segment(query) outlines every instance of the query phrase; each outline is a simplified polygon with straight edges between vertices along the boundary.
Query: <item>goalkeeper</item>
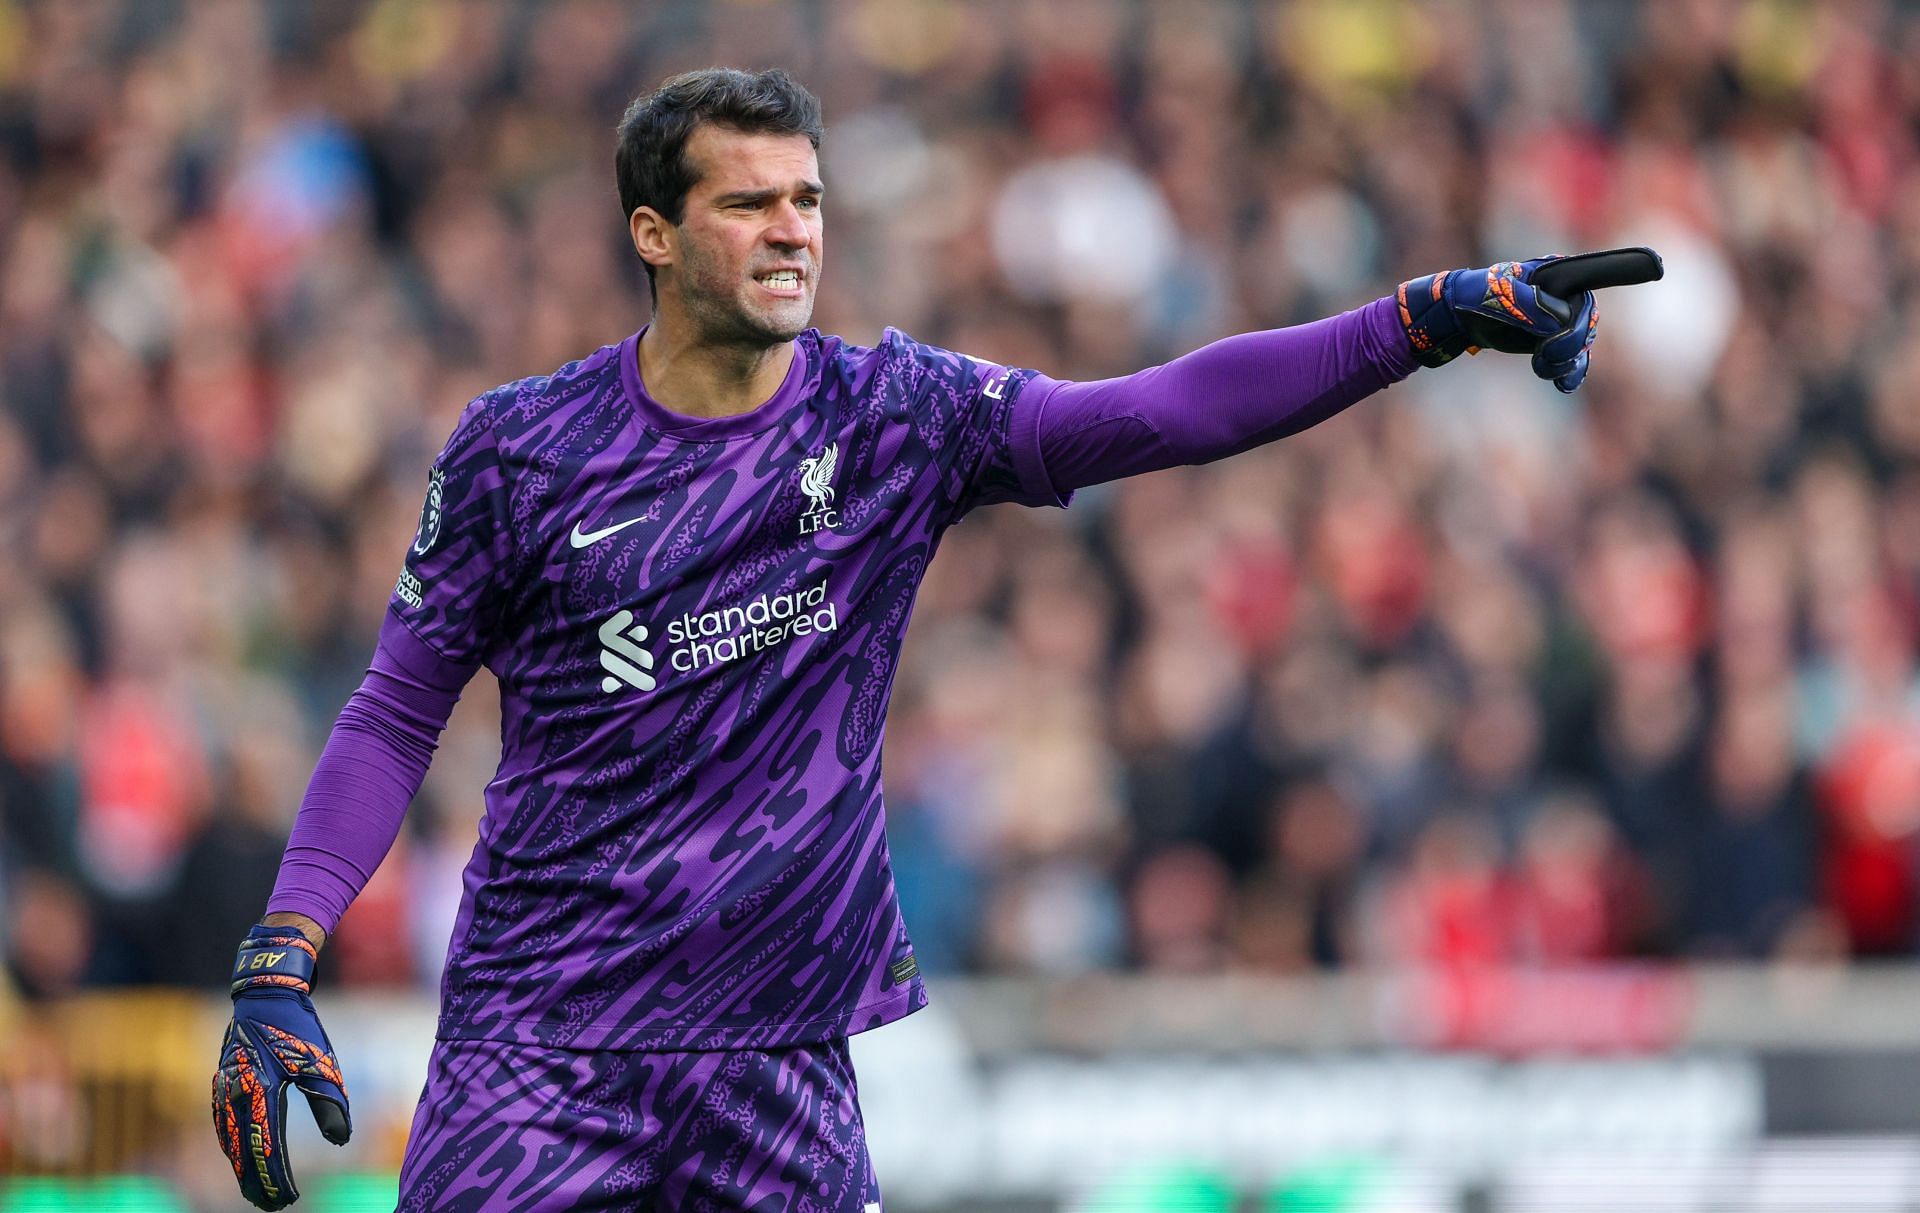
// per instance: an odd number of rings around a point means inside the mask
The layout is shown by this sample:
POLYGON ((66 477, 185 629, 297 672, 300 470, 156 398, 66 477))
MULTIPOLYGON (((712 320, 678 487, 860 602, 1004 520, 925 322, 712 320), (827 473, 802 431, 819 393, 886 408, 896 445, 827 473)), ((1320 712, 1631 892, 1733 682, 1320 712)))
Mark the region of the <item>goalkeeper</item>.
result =
POLYGON ((994 501, 1064 506, 1076 488, 1176 464, 1208 462, 1299 431, 1414 372, 1480 346, 1528 355, 1535 373, 1569 392, 1587 375, 1597 316, 1589 284, 1649 276, 1630 253, 1514 262, 1420 278, 1366 307, 1295 328, 1238 335, 1126 378, 1076 384, 934 348, 893 330, 867 349, 808 327, 825 251, 818 102, 783 73, 714 70, 679 75, 633 103, 620 126, 614 162, 622 213, 655 295, 649 326, 557 370, 487 392, 468 406, 429 473, 426 502, 364 682, 343 709, 312 777, 264 919, 242 943, 233 974, 234 1013, 212 1089, 217 1134, 248 1200, 272 1210, 297 1199, 284 1133, 289 1086, 299 1088, 333 1143, 351 1134, 346 1081, 309 998, 314 956, 392 843, 462 686, 485 664, 502 689, 502 746, 447 956, 435 1045, 401 1171, 401 1209, 875 1211, 883 1201, 869 1162, 846 1038, 917 1010, 927 998, 895 892, 883 824, 879 757, 889 689, 916 590, 945 528, 994 501))

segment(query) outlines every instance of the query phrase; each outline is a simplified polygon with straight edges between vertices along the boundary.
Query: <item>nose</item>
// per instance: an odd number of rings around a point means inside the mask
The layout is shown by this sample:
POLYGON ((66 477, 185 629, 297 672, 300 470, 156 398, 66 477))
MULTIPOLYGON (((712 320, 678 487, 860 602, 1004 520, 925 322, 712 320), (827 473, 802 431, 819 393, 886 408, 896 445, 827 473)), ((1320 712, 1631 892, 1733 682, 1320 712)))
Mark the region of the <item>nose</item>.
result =
POLYGON ((769 244, 788 250, 804 248, 810 243, 810 232, 804 216, 791 200, 780 203, 773 213, 765 237, 769 244))

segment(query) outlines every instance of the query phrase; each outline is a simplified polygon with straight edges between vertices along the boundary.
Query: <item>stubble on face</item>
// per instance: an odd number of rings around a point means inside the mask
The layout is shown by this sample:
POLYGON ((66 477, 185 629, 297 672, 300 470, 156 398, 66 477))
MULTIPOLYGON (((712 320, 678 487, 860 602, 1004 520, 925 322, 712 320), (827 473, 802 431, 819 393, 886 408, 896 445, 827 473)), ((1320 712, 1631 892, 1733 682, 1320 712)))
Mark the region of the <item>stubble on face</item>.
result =
POLYGON ((768 240, 765 216, 714 206, 715 201, 741 192, 770 189, 787 192, 799 182, 817 180, 817 159, 804 136, 749 135, 719 127, 700 127, 690 139, 687 152, 699 175, 679 227, 678 296, 688 318, 709 343, 766 347, 791 341, 808 327, 820 273, 821 234, 815 209, 811 229, 795 228, 790 241, 768 240), (802 294, 793 298, 769 297, 755 277, 777 266, 799 267, 802 294))
POLYGON ((689 318, 708 340, 718 344, 772 345, 793 340, 809 325, 813 302, 813 284, 817 280, 818 266, 810 268, 805 280, 807 290, 804 299, 789 301, 774 300, 757 307, 744 296, 753 289, 750 266, 743 281, 742 269, 721 251, 712 250, 699 238, 688 238, 682 242, 680 266, 683 276, 682 303, 689 318))

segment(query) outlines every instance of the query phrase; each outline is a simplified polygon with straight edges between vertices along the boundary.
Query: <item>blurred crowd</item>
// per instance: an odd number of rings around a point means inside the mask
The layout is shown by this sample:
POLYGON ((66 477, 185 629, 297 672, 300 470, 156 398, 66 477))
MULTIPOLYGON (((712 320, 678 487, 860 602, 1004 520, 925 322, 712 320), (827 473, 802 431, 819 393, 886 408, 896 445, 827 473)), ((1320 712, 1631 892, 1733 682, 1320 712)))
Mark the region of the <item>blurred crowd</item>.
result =
MULTIPOLYGON (((1665 283, 1604 296, 1594 373, 1571 398, 1533 381, 1522 359, 1478 358, 1415 378, 1296 438, 1220 463, 1085 490, 1066 512, 994 507, 949 532, 923 592, 896 687, 886 752, 891 843, 909 923, 927 968, 1017 974, 1111 968, 1288 973, 1370 965, 1577 965, 1619 958, 1909 956, 1920 934, 1920 9, 1880 0, 1181 0, 659 0, 0 2, 0 983, 33 1000, 97 984, 221 985, 234 941, 261 912, 313 759, 366 662, 437 451, 470 396, 586 354, 644 324, 647 298, 611 183, 612 129, 627 101, 671 72, 713 63, 786 66, 825 101, 828 252, 816 323, 864 342, 890 323, 924 340, 1071 379, 1127 373, 1233 331, 1298 323, 1363 303, 1417 273, 1551 251, 1649 243, 1668 257, 1665 283)), ((325 961, 339 984, 434 984, 497 746, 497 693, 484 672, 466 693, 397 847, 344 923, 325 961)))

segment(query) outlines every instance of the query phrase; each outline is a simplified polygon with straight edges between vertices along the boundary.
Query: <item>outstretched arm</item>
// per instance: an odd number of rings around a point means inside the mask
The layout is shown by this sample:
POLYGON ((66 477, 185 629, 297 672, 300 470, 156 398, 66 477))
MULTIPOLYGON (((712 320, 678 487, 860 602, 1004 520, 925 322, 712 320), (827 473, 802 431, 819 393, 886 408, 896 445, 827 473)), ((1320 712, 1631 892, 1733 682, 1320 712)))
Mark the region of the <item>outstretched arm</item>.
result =
POLYGON ((1391 297, 1349 312, 1295 327, 1242 334, 1220 340, 1163 365, 1118 378, 1091 382, 1037 381, 1039 405, 1031 414, 1047 478, 1059 492, 1175 465, 1205 463, 1290 435, 1328 418, 1366 396, 1410 375, 1419 364, 1391 297))
POLYGON ((1038 454, 1055 496, 1083 486, 1168 466, 1209 462, 1297 432, 1426 366, 1438 366, 1481 347, 1531 355, 1534 374, 1571 393, 1584 378, 1598 324, 1594 289, 1655 281, 1664 274, 1659 256, 1646 248, 1498 263, 1485 269, 1449 271, 1402 283, 1395 295, 1343 314, 1306 325, 1229 337, 1164 365, 1124 377, 1085 384, 1035 379, 1028 389, 1032 405, 1015 417, 1015 448, 1038 454))

